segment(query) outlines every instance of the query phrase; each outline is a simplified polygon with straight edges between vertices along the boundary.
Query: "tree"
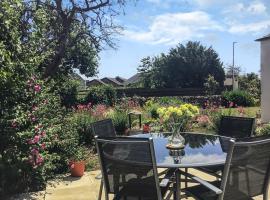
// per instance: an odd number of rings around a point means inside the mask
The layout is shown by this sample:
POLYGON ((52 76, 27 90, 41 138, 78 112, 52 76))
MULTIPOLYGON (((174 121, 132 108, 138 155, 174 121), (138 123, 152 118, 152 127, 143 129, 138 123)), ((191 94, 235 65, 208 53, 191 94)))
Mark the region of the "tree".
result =
MULTIPOLYGON (((107 46, 115 48, 113 36, 121 30, 120 26, 115 25, 113 20, 116 15, 120 14, 119 10, 124 6, 126 0, 20 0, 19 2, 23 8, 17 16, 19 21, 18 26, 20 30, 20 41, 24 48, 33 49, 31 56, 40 55, 44 55, 44 62, 40 63, 37 67, 42 74, 44 78, 53 77, 63 73, 70 73, 71 69, 79 69, 79 71, 87 76, 92 76, 96 74, 98 62, 97 55, 100 50, 107 46), (35 49, 38 44, 38 49, 35 49)), ((14 0, 5 3, 11 6, 14 0)), ((7 10, 1 9, 2 15, 7 10)))
POLYGON ((235 66, 229 65, 227 68, 226 73, 227 75, 232 76, 234 73, 234 76, 237 76, 235 77, 239 76, 242 71, 242 70, 241 66, 235 66))
POLYGON ((261 91, 261 82, 258 74, 257 74, 253 72, 252 73, 248 73, 244 75, 239 76, 239 87, 240 89, 245 91, 251 95, 257 103, 260 101, 261 91))
POLYGON ((202 45, 198 42, 193 42, 189 41, 186 45, 180 44, 176 47, 171 49, 167 55, 163 53, 158 56, 152 58, 148 57, 142 60, 142 64, 138 67, 138 71, 142 74, 142 83, 144 83, 144 87, 159 88, 183 88, 194 87, 203 88, 205 81, 209 75, 213 76, 218 83, 219 87, 223 87, 225 76, 223 65, 217 53, 213 49, 212 47, 206 47, 202 45))
POLYGON ((215 80, 213 76, 209 75, 204 84, 205 89, 207 94, 209 95, 213 95, 216 94, 217 90, 218 90, 219 86, 218 82, 215 80))

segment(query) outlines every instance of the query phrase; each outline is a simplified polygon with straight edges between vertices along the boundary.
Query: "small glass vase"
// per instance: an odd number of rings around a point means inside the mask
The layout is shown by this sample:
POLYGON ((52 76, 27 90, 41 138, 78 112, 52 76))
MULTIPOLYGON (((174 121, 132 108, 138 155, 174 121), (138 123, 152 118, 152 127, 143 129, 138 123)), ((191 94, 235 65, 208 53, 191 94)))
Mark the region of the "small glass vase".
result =
POLYGON ((168 144, 167 146, 172 149, 183 149, 185 145, 185 140, 183 136, 179 133, 177 133, 173 132, 171 136, 168 137, 168 144))

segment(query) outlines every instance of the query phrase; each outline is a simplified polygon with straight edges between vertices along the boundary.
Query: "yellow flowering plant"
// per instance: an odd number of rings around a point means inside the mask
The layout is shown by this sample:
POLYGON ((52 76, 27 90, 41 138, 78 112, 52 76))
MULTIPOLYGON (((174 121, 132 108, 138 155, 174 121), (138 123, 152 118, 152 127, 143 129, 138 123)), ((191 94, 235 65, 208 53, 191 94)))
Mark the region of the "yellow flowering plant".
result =
POLYGON ((158 108, 157 111, 159 115, 160 121, 162 122, 165 129, 173 133, 177 133, 182 132, 187 130, 188 126, 188 124, 192 118, 199 114, 199 109, 198 107, 191 104, 181 104, 180 106, 176 106, 162 107, 158 108))

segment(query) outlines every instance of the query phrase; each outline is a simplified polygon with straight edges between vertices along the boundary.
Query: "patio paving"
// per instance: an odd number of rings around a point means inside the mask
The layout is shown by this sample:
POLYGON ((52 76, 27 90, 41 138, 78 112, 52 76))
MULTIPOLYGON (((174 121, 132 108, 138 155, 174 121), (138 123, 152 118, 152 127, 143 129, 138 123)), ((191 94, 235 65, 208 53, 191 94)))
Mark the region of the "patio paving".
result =
MULTIPOLYGON (((66 175, 59 177, 52 181, 49 181, 46 188, 46 191, 36 193, 24 194, 17 198, 12 198, 12 200, 98 200, 98 195, 100 184, 99 180, 95 179, 96 175, 100 173, 100 171, 92 171, 90 172, 86 172, 84 176, 80 178, 76 178, 66 175)), ((190 170, 188 171, 197 175, 206 180, 213 180, 213 178, 203 173, 199 172, 195 170, 190 170)), ((262 196, 260 196, 255 198, 255 200, 263 200, 262 196)), ((185 199, 189 200, 195 200, 191 197, 185 199)))

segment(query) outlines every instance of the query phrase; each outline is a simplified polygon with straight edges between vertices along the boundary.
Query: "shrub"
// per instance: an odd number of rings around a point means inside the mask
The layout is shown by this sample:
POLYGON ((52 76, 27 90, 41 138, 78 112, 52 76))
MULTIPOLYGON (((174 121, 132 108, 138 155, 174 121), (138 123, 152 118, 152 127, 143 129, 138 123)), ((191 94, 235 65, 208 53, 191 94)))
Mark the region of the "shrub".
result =
POLYGON ((112 119, 115 129, 118 135, 123 135, 128 127, 128 113, 126 111, 116 108, 115 109, 110 111, 107 116, 112 119))
POLYGON ((157 102, 156 104, 153 100, 148 100, 145 104, 144 108, 145 110, 151 118, 156 119, 160 116, 159 115, 157 111, 160 106, 157 102))
POLYGON ((85 103, 90 103, 94 105, 99 104, 105 104, 109 106, 113 106, 115 104, 116 100, 116 90, 111 86, 95 86, 97 87, 92 87, 90 88, 88 93, 86 97, 85 98, 85 103))
POLYGON ((3 134, 0 135, 0 139, 1 143, 0 148, 1 170, 6 172, 0 176, 0 188, 3 188, 0 195, 5 195, 2 193, 9 193, 39 190, 44 186, 47 179, 52 177, 55 172, 62 172, 67 169, 67 165, 66 161, 69 156, 68 148, 78 145, 78 138, 76 132, 71 123, 67 122, 64 117, 66 114, 65 110, 61 109, 60 102, 60 98, 55 93, 51 93, 50 86, 46 85, 35 77, 31 77, 26 83, 23 91, 25 92, 21 99, 20 103, 14 108, 13 112, 9 112, 9 118, 2 120, 0 126, 3 134))
POLYGON ((242 106, 247 107, 254 106, 255 104, 254 100, 250 94, 245 91, 239 90, 235 90, 237 91, 229 91, 223 92, 222 97, 224 99, 224 103, 227 108, 228 106, 232 107, 229 105, 233 103, 233 106, 237 107, 238 106, 242 106))
POLYGON ((58 93, 60 94, 61 102, 62 106, 68 107, 69 108, 77 104, 78 102, 77 95, 78 97, 78 91, 77 89, 79 85, 78 81, 74 80, 70 80, 69 82, 68 80, 64 82, 64 85, 59 88, 59 92, 58 93))
POLYGON ((159 104, 161 105, 168 106, 177 106, 183 103, 183 101, 176 97, 161 97, 159 98, 155 98, 155 100, 154 101, 159 104))
POLYGON ((257 128, 256 133, 256 135, 260 136, 265 135, 270 135, 270 124, 267 124, 263 126, 257 128))

